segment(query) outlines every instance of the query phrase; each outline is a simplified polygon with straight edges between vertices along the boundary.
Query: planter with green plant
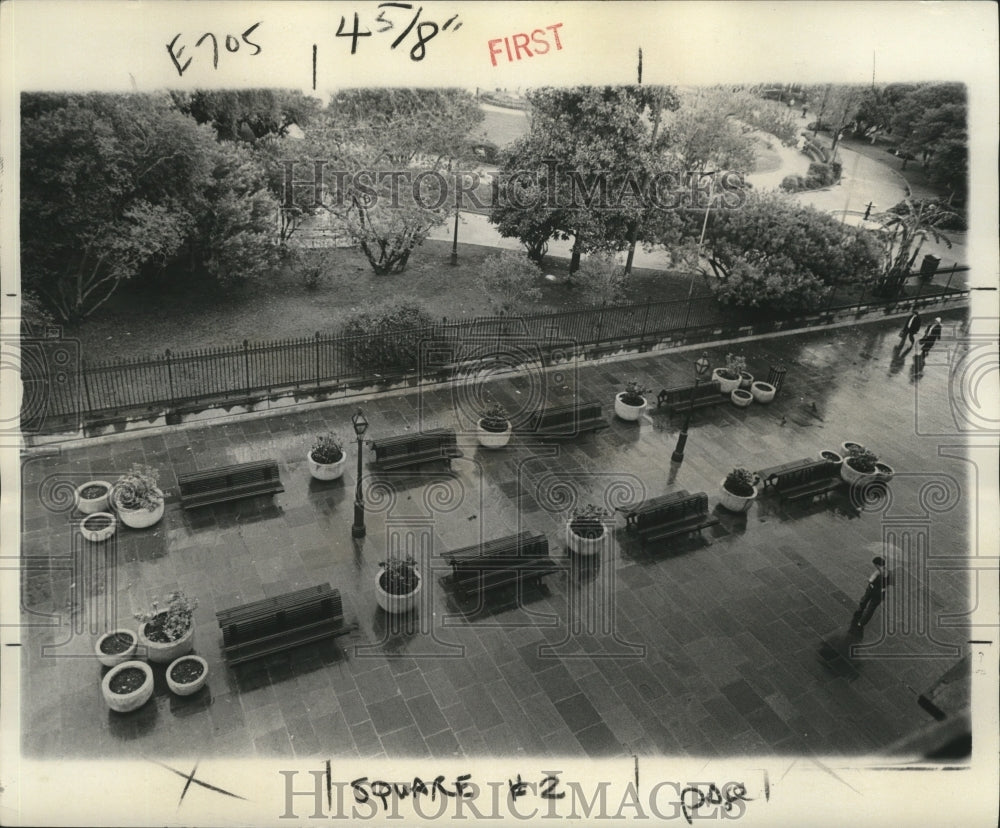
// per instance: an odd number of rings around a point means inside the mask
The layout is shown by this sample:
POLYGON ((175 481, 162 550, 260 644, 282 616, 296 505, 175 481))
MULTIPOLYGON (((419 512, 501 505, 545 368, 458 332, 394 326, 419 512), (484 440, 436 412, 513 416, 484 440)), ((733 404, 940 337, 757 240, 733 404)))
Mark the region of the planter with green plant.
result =
POLYGON ((407 612, 414 607, 421 588, 421 578, 415 561, 411 555, 405 558, 391 557, 379 564, 379 570, 376 574, 376 601, 385 612, 396 614, 407 612))
POLYGON ((110 502, 117 514, 120 521, 131 528, 146 528, 158 522, 164 514, 164 493, 158 486, 158 471, 149 466, 135 463, 129 471, 118 478, 111 491, 110 502))
POLYGON ((590 556, 598 554, 604 546, 606 539, 610 536, 609 527, 611 514, 606 508, 592 504, 588 504, 582 507, 574 507, 566 526, 566 542, 569 549, 579 555, 590 556))
POLYGON ((490 400, 482 411, 477 423, 477 435, 480 445, 487 448, 500 448, 505 446, 509 441, 512 431, 512 427, 504 406, 494 400, 490 400))
POLYGON ((757 495, 757 476, 749 470, 743 467, 735 467, 727 476, 720 486, 720 506, 730 511, 740 513, 747 511, 757 495))
POLYGON ((637 381, 633 380, 626 383, 625 389, 617 394, 615 400, 615 414, 621 419, 627 421, 638 421, 647 403, 645 395, 649 393, 651 389, 644 387, 637 381))
POLYGON ((188 598, 183 591, 177 591, 168 595, 165 608, 160 608, 158 600, 153 600, 151 612, 135 613, 135 619, 140 622, 139 633, 140 644, 145 647, 149 661, 156 663, 168 663, 192 651, 194 643, 194 626, 193 611, 199 606, 196 600, 188 598))
POLYGON ((316 438, 307 456, 308 465, 311 476, 316 480, 327 481, 342 477, 347 460, 342 441, 336 433, 330 432, 316 438))
POLYGON ((856 443, 845 443, 848 448, 847 455, 840 467, 841 478, 851 485, 872 481, 878 478, 878 472, 877 467, 879 458, 865 447, 856 443))
POLYGON ((726 357, 726 367, 713 369, 712 379, 719 383, 721 393, 728 395, 734 390, 741 386, 742 376, 746 369, 746 361, 744 357, 730 353, 726 357))

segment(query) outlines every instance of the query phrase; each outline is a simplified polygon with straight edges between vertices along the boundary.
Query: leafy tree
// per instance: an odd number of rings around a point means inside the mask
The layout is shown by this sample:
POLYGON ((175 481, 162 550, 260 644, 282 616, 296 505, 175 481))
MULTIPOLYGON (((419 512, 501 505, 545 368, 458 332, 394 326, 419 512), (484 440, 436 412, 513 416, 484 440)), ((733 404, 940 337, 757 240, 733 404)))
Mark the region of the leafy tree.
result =
POLYGON ((686 213, 688 252, 699 255, 709 266, 698 265, 701 272, 710 278, 712 289, 720 302, 740 307, 765 308, 793 311, 816 309, 835 284, 869 279, 876 273, 879 262, 878 246, 866 231, 844 225, 829 216, 810 207, 803 207, 777 193, 749 194, 741 209, 713 209, 705 228, 704 243, 700 250, 693 240, 701 237, 702 215, 692 212, 686 213))
POLYGON ((177 108, 200 123, 212 124, 220 139, 253 143, 269 137, 285 138, 293 124, 304 129, 319 111, 320 101, 295 90, 247 89, 243 90, 197 90, 193 92, 173 91, 171 95, 177 108))
POLYGON ((412 251, 425 240, 431 229, 444 221, 454 207, 447 174, 454 162, 472 154, 470 130, 483 116, 471 95, 463 90, 361 89, 343 91, 334 96, 322 121, 307 131, 310 153, 328 162, 331 179, 327 184, 323 206, 330 211, 341 228, 355 240, 377 275, 403 272, 412 251))
POLYGON ((583 252, 625 248, 649 211, 643 197, 643 188, 654 174, 667 168, 666 161, 652 151, 651 138, 662 111, 677 109, 677 98, 670 88, 645 86, 606 87, 540 88, 528 93, 531 110, 529 133, 508 146, 501 154, 499 195, 489 217, 504 237, 520 239, 533 259, 540 260, 550 239, 574 240, 570 272, 577 271, 583 252))
POLYGON ((214 131, 176 110, 167 95, 25 95, 22 122, 21 215, 22 273, 26 287, 37 291, 61 320, 84 319, 108 300, 122 283, 141 274, 173 268, 178 272, 211 276, 222 281, 251 275, 267 265, 275 203, 259 185, 263 177, 250 158, 228 145, 217 143, 214 131))
POLYGON ((749 114, 745 107, 741 113, 736 94, 717 89, 691 93, 682 97, 679 109, 667 118, 658 147, 675 162, 678 168, 686 171, 729 170, 748 172, 754 167, 754 141, 749 135, 753 128, 738 118, 740 114, 749 114))
POLYGON ((861 134, 870 134, 876 131, 889 133, 892 129, 892 124, 900 105, 910 93, 918 88, 918 84, 906 83, 896 83, 882 86, 873 86, 865 89, 855 116, 857 122, 856 133, 861 134))
POLYGON ((955 214, 937 202, 931 201, 915 201, 907 199, 904 203, 879 216, 882 226, 879 236, 883 250, 882 264, 876 290, 880 295, 893 296, 898 294, 906 279, 913 270, 917 256, 924 241, 929 238, 939 243, 944 242, 950 249, 952 241, 939 230, 940 226, 955 218, 955 214))
POLYGON ((955 83, 926 84, 912 92, 901 104, 893 123, 900 140, 900 149, 906 153, 919 157, 933 182, 964 200, 967 187, 967 145, 968 141, 967 108, 964 85, 955 83))
POLYGON ((480 274, 482 286, 489 296, 496 310, 506 314, 517 310, 526 303, 538 301, 541 297, 541 290, 538 285, 539 269, 522 255, 509 251, 505 251, 500 254, 491 256, 484 260, 480 274))

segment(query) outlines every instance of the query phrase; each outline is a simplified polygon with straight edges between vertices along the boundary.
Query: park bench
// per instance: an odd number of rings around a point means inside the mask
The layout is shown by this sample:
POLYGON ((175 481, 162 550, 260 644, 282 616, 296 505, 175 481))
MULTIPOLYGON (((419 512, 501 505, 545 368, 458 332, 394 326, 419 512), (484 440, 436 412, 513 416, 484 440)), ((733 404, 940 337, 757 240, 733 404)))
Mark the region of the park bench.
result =
POLYGON ((177 476, 180 493, 180 501, 183 508, 188 509, 246 497, 283 492, 284 488, 280 480, 277 464, 272 460, 265 460, 227 466, 205 471, 177 476))
POLYGON ((696 389, 694 385, 680 386, 662 390, 657 397, 657 407, 666 406, 670 415, 674 413, 701 408, 723 403, 729 400, 729 396, 721 393, 719 384, 716 380, 705 383, 699 383, 696 389))
POLYGON ((634 531, 638 517, 643 514, 657 511, 690 495, 687 490, 681 490, 652 498, 627 506, 616 507, 616 511, 622 512, 626 520, 626 531, 634 531))
POLYGON ((708 513, 708 499, 706 493, 700 492, 677 499, 654 508, 637 513, 633 529, 644 547, 647 543, 661 541, 676 535, 689 534, 719 523, 719 518, 708 513))
POLYGON ((296 646, 350 633, 357 625, 345 623, 340 593, 327 583, 310 587, 219 611, 215 614, 223 635, 222 653, 230 665, 237 665, 254 659, 281 652, 296 646))
POLYGON ((822 459, 818 459, 809 464, 785 471, 775 475, 772 485, 781 500, 795 500, 829 494, 840 486, 842 482, 837 464, 822 459))
POLYGON ((608 422, 603 418, 601 402, 585 402, 553 407, 547 407, 538 412, 523 425, 517 428, 518 433, 526 435, 553 437, 574 437, 588 431, 595 431, 609 427, 608 422))
POLYGON ((479 594, 517 582, 531 581, 540 584, 542 577, 556 571, 559 567, 549 555, 548 540, 544 535, 523 531, 518 534, 499 538, 447 552, 443 556, 453 569, 453 583, 465 594, 479 594))
POLYGON ((454 428, 440 428, 417 433, 401 435, 383 439, 368 441, 375 455, 374 465, 382 469, 390 469, 437 460, 444 460, 450 468, 451 460, 456 457, 463 457, 463 453, 458 447, 454 428))

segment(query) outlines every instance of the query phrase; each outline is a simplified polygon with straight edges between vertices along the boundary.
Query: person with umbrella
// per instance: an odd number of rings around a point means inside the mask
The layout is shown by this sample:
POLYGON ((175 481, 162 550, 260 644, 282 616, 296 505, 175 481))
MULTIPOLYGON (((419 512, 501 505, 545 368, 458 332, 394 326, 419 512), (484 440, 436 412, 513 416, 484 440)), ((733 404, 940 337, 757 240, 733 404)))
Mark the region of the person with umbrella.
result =
POLYGON ((921 357, 924 358, 933 347, 936 342, 940 339, 942 330, 941 321, 941 317, 936 317, 932 325, 927 330, 925 334, 920 340, 921 348, 921 357))

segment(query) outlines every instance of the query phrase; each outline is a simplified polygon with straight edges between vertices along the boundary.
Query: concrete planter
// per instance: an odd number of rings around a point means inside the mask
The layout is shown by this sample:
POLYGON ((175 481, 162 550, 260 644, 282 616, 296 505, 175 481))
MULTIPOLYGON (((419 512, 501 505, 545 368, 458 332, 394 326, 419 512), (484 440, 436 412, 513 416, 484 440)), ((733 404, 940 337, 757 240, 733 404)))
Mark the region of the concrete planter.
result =
POLYGON ((111 501, 120 521, 129 528, 141 529, 150 527, 157 523, 163 516, 165 508, 162 491, 157 490, 159 497, 157 505, 151 510, 143 508, 135 509, 128 509, 122 508, 116 497, 112 494, 111 501))
POLYGON ((751 384, 750 390, 755 401, 759 403, 769 403, 774 399, 776 392, 776 388, 772 385, 768 383, 760 381, 756 381, 751 384))
POLYGON ((604 546, 608 536, 608 527, 602 523, 601 527, 602 531, 601 536, 594 538, 585 538, 575 532, 571 525, 571 520, 566 525, 566 544, 569 549, 579 555, 584 556, 593 556, 598 554, 604 546))
POLYGON ((720 371, 725 369, 713 369, 712 376, 712 380, 719 384, 720 393, 728 395, 740 386, 740 378, 731 379, 721 376, 720 371))
POLYGON ((88 481, 77 488, 75 493, 76 509, 86 515, 107 512, 109 508, 109 497, 112 487, 110 483, 105 481, 88 481), (100 494, 83 494, 89 489, 101 489, 100 494))
POLYGON ((193 622, 184 635, 175 641, 166 643, 151 641, 146 635, 146 630, 149 625, 148 622, 142 624, 139 629, 139 636, 140 644, 146 648, 147 657, 150 662, 157 663, 168 663, 190 652, 194 645, 194 626, 193 622))
POLYGON ((836 452, 831 450, 821 450, 818 454, 819 458, 838 466, 842 464, 843 460, 842 456, 836 452))
POLYGON ((310 473, 313 478, 322 481, 328 481, 340 478, 346 466, 347 459, 346 452, 342 452, 339 460, 333 463, 320 463, 313 459, 312 451, 307 452, 307 460, 310 473))
POLYGON ((501 448, 507 445, 510 439, 512 432, 512 426, 509 420, 506 424, 506 429, 503 431, 499 431, 488 429, 483 426, 483 420, 479 419, 477 423, 477 437, 480 445, 486 448, 501 448))
POLYGON ((167 683, 170 690, 177 695, 182 696, 192 695, 199 690, 206 684, 209 670, 207 662, 198 655, 185 655, 171 662, 166 672, 167 683), (186 682, 177 681, 173 676, 174 668, 183 666, 188 663, 200 664, 202 672, 196 679, 186 682))
POLYGON ((108 512, 98 512, 87 515, 80 523, 80 532, 85 539, 91 542, 102 542, 114 535, 117 524, 116 516, 108 512), (98 523, 106 522, 106 526, 98 527, 98 523))
POLYGON ((116 629, 102 635, 95 644, 95 653, 102 666, 113 667, 133 658, 138 645, 138 637, 134 631, 126 629, 116 629), (127 638, 132 642, 123 651, 115 653, 104 652, 101 647, 108 641, 116 637, 127 638))
POLYGON ((411 611, 416 605, 418 597, 421 591, 421 577, 419 571, 415 572, 417 583, 416 588, 408 594, 398 595, 387 592, 382 585, 383 570, 379 569, 375 576, 376 598, 377 603, 385 612, 393 614, 401 614, 411 611))
POLYGON ((856 470, 851 464, 853 458, 847 457, 840 467, 840 473, 843 480, 852 486, 857 485, 861 485, 878 479, 877 472, 866 473, 856 470))
POLYGON ((153 674, 148 664, 140 661, 126 661, 113 668, 107 673, 102 681, 102 694, 106 703, 110 709, 120 713, 125 713, 133 711, 145 704, 151 697, 154 689, 153 674), (144 680, 141 685, 129 692, 123 693, 112 691, 111 686, 122 674, 136 669, 144 674, 144 680))
POLYGON ((738 407, 747 407, 753 402, 754 398, 750 392, 741 388, 738 388, 733 390, 730 394, 731 401, 738 407))
POLYGON ((638 405, 633 405, 625 402, 623 399, 625 392, 619 392, 615 398, 615 412, 616 416, 625 421, 638 421, 646 407, 647 403, 645 397, 642 397, 642 403, 638 405))
POLYGON ((749 510, 751 505, 757 496, 757 490, 754 489, 753 494, 745 497, 731 492, 725 488, 724 481, 720 485, 720 498, 719 505, 729 511, 737 513, 743 513, 749 510))
POLYGON ((743 371, 740 374, 740 385, 739 387, 745 390, 750 390, 754 381, 754 377, 749 372, 743 371))

